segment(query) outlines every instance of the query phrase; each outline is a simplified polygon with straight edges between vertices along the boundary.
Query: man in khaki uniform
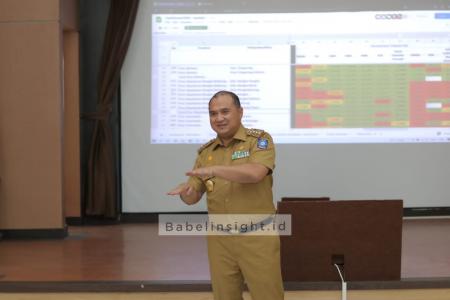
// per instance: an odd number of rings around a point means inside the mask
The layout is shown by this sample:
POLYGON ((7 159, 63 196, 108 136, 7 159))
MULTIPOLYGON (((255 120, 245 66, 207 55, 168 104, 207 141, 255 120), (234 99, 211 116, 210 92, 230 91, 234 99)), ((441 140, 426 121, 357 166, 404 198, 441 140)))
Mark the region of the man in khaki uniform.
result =
MULTIPOLYGON (((167 194, 179 195, 182 200, 189 205, 197 203, 206 191, 209 214, 275 214, 272 192, 272 172, 274 168, 275 150, 271 136, 261 130, 243 128, 241 121, 243 113, 238 96, 229 91, 220 91, 211 98, 209 105, 210 124, 213 130, 217 133, 217 137, 201 147, 193 170, 186 173, 190 177, 188 181, 180 185, 167 194)), ((235 234, 213 235, 208 236, 208 250, 211 278, 215 300, 241 300, 243 284, 245 280, 253 300, 279 300, 284 298, 280 264, 280 244, 278 235, 253 235, 239 232, 235 234)))

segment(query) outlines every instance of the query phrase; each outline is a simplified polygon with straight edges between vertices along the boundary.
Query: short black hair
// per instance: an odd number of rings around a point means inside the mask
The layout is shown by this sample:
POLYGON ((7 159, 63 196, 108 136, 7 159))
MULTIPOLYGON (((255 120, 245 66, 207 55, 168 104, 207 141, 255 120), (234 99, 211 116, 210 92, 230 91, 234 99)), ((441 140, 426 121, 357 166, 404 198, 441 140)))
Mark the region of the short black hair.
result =
POLYGON ((230 96, 233 100, 234 103, 237 108, 240 108, 241 106, 240 100, 238 96, 234 93, 230 91, 227 91, 223 90, 214 94, 211 98, 208 105, 209 106, 212 100, 220 96, 226 95, 230 96))

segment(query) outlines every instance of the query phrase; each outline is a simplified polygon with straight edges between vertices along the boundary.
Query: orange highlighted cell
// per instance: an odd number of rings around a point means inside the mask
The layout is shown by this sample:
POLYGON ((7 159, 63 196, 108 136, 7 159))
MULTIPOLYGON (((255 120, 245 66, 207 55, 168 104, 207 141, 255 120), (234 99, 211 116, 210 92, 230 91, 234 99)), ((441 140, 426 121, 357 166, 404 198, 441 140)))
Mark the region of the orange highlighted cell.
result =
POLYGON ((311 107, 313 109, 324 109, 328 107, 326 104, 312 104, 311 107))

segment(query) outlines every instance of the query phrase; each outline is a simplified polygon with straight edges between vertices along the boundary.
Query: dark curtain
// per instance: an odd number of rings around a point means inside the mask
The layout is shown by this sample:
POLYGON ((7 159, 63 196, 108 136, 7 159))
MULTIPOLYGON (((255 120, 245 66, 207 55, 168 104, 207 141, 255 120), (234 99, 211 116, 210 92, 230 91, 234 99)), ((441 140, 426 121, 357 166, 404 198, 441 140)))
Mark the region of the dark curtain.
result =
POLYGON ((116 167, 114 163, 114 150, 110 118, 112 110, 112 100, 118 90, 119 84, 120 72, 130 41, 136 16, 139 0, 111 0, 110 8, 98 77, 98 91, 96 112, 83 114, 83 118, 95 121, 88 157, 87 180, 87 189, 85 211, 85 216, 98 216, 110 218, 116 218, 119 214, 117 202, 116 186, 117 182, 116 173, 116 167))

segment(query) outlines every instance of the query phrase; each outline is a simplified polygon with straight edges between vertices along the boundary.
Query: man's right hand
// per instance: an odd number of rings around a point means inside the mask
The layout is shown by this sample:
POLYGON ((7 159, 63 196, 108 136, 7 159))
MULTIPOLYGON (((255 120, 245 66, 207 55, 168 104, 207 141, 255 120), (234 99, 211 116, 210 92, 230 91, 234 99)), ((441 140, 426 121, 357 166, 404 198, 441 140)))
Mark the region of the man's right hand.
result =
POLYGON ((176 187, 167 193, 167 195, 184 195, 188 196, 192 194, 193 191, 195 191, 193 187, 186 183, 181 183, 183 184, 180 184, 176 187))
POLYGON ((179 195, 182 201, 183 200, 186 204, 191 205, 197 203, 201 198, 203 193, 197 192, 193 187, 186 183, 182 183, 167 193, 167 195, 179 195))

